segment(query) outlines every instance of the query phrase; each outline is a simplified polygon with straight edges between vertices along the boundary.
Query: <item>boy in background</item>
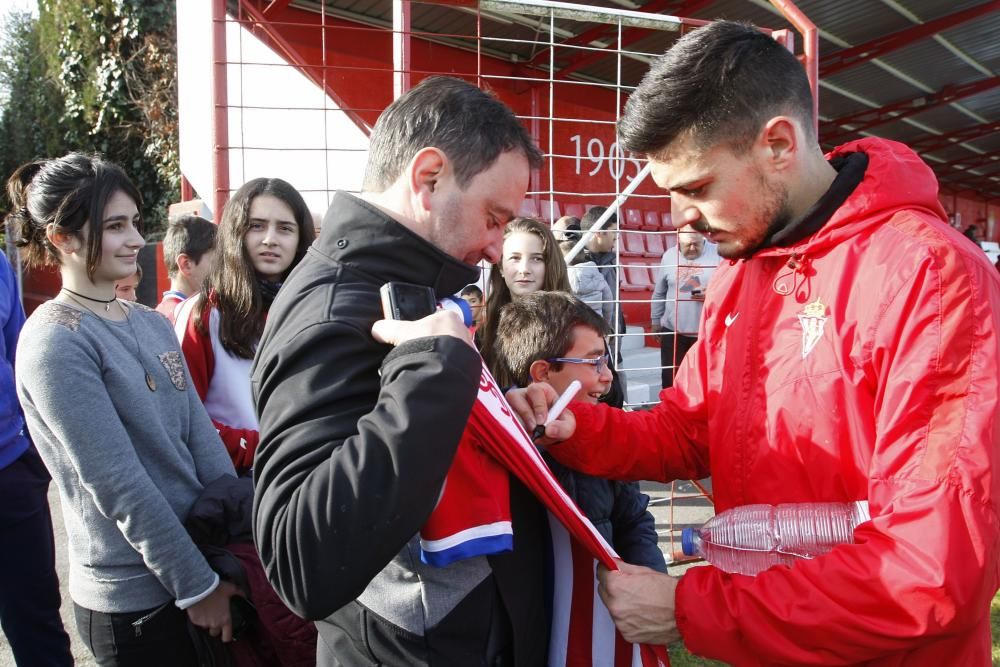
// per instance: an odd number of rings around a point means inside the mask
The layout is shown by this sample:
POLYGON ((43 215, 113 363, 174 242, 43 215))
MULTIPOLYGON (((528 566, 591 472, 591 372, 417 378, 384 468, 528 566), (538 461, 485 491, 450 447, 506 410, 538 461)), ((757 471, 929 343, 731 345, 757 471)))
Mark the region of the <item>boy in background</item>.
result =
POLYGON ((175 320, 174 315, 176 308, 183 300, 199 291, 204 280, 214 267, 217 225, 197 215, 186 215, 170 223, 163 241, 164 260, 170 280, 170 289, 164 292, 156 310, 167 317, 172 324, 175 320))
POLYGON ((115 284, 115 294, 117 298, 132 302, 137 302, 137 289, 142 279, 143 275, 141 266, 137 264, 135 273, 128 277, 121 280, 115 284))
MULTIPOLYGON (((581 300, 567 293, 539 291, 522 297, 504 307, 501 311, 494 351, 498 364, 497 380, 501 386, 526 386, 532 382, 547 381, 560 395, 574 379, 582 384, 574 400, 595 404, 610 390, 613 379, 605 340, 609 327, 605 320, 581 300)), ((635 482, 622 482, 593 477, 567 468, 546 455, 546 460, 560 484, 602 535, 626 562, 646 566, 665 573, 666 567, 663 555, 658 546, 654 519, 647 509, 649 499, 635 482)))
POLYGON ((476 284, 470 284, 461 290, 459 296, 467 302, 472 312, 474 324, 473 331, 481 325, 484 301, 482 291, 476 284))

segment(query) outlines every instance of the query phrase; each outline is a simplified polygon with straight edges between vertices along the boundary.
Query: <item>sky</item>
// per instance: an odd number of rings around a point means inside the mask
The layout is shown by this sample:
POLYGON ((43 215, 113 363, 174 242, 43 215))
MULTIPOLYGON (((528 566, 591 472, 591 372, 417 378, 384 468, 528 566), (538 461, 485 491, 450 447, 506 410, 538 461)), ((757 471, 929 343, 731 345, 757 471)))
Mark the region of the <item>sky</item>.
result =
POLYGON ((4 19, 11 9, 17 9, 21 10, 30 9, 33 13, 37 14, 37 0, 0 0, 0 21, 4 20, 4 19))

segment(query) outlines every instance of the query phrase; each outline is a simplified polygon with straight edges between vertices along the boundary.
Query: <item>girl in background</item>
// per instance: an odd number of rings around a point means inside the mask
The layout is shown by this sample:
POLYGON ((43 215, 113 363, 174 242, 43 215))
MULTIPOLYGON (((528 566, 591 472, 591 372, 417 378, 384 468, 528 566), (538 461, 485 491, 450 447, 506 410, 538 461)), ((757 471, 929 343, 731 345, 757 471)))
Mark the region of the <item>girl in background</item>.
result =
POLYGON ((477 331, 480 335, 482 353, 491 371, 495 371, 494 347, 500 310, 514 299, 540 290, 570 292, 565 262, 550 227, 541 221, 530 218, 515 218, 505 228, 501 261, 492 267, 487 287, 485 317, 482 325, 477 331))
POLYGON ((250 472, 258 441, 258 426, 250 388, 250 371, 254 354, 263 329, 268 309, 286 277, 302 258, 314 238, 312 217, 301 195, 287 182, 274 178, 258 178, 245 183, 225 205, 218 230, 215 266, 197 295, 183 302, 176 311, 175 329, 196 388, 239 474, 250 472))
POLYGON ((30 433, 58 489, 69 541, 70 587, 78 630, 99 665, 148 666, 197 664, 186 621, 228 641, 232 638, 230 599, 238 589, 215 574, 181 523, 206 485, 235 471, 219 445, 218 435, 193 389, 169 323, 151 308, 115 299, 115 284, 136 272, 136 256, 145 243, 141 235, 141 196, 120 167, 91 155, 71 154, 61 158, 22 165, 6 184, 13 212, 8 218, 28 266, 58 265, 64 286, 56 298, 35 310, 22 331, 16 357, 17 388, 30 433))

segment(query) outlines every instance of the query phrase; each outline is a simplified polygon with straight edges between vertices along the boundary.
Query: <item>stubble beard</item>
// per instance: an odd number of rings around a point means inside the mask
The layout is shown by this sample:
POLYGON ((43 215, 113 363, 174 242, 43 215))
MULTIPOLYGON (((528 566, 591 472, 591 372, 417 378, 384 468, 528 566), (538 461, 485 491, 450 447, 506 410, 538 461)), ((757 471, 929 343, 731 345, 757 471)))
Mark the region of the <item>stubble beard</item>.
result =
POLYGON ((456 192, 447 202, 441 212, 434 221, 429 231, 427 240, 445 253, 462 262, 466 262, 466 256, 459 256, 463 249, 465 235, 462 232, 462 205, 461 198, 456 192))
POLYGON ((789 204, 789 195, 787 189, 767 183, 763 176, 759 174, 760 184, 769 194, 768 201, 758 215, 752 228, 753 234, 735 242, 726 244, 720 243, 716 249, 720 257, 732 260, 747 259, 764 247, 767 241, 776 233, 787 226, 792 220, 792 214, 789 204))

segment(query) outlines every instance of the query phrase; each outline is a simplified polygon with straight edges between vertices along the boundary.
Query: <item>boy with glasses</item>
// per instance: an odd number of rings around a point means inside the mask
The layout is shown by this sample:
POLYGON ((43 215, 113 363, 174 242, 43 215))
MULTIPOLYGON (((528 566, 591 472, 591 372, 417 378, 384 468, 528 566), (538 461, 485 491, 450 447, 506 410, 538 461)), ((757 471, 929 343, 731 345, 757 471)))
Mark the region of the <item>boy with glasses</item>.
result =
MULTIPOLYGON (((560 394, 576 379, 582 384, 574 400, 595 405, 611 388, 612 375, 605 337, 609 328, 605 320, 582 301, 568 293, 539 291, 524 296, 504 307, 500 315, 494 350, 497 363, 497 379, 501 386, 525 386, 533 382, 547 382, 560 394)), ((650 498, 639 491, 638 483, 613 481, 589 476, 566 467, 546 456, 547 461, 558 481, 602 535, 627 563, 643 565, 666 573, 665 561, 657 543, 654 518, 646 509, 650 498)))

